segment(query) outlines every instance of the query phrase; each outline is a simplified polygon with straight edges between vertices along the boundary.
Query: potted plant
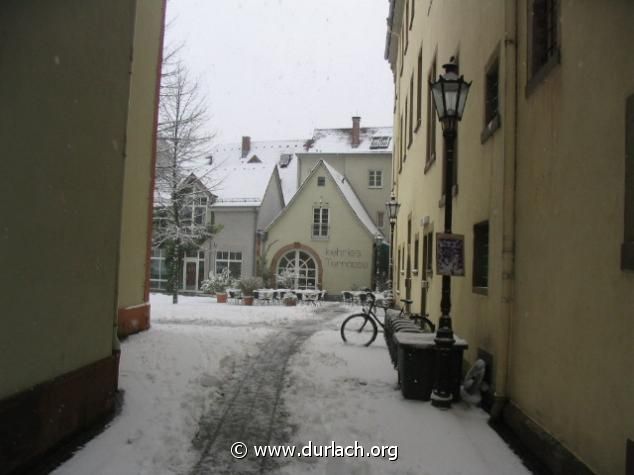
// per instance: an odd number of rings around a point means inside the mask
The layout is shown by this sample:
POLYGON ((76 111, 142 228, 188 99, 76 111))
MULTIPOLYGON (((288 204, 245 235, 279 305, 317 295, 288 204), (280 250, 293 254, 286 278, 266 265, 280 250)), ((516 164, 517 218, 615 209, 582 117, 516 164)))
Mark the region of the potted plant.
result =
POLYGON ((241 279, 239 283, 239 287, 242 291, 243 303, 246 305, 253 305, 253 291, 264 286, 262 278, 258 277, 246 277, 241 279))
POLYGON ((282 299, 283 303, 287 306, 296 306, 297 304, 298 299, 296 294, 292 292, 286 292, 283 297, 282 299))
POLYGON ((229 268, 224 268, 220 274, 214 274, 210 273, 209 278, 205 280, 201 283, 201 290, 210 293, 214 293, 218 303, 227 303, 227 298, 226 289, 234 286, 235 282, 231 275, 229 268))

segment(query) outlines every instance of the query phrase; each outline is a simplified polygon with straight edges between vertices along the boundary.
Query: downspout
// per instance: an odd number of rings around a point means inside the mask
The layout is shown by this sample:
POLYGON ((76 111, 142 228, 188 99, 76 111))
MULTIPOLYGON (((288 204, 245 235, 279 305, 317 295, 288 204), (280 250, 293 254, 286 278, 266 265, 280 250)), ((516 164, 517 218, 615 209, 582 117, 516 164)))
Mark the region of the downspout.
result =
POLYGON ((253 234, 254 238, 253 245, 253 257, 252 274, 254 277, 257 276, 257 266, 258 254, 257 256, 258 248, 258 243, 257 228, 258 216, 260 208, 258 207, 254 207, 254 227, 253 234))
POLYGON ((506 3, 505 14, 505 34, 503 48, 505 71, 504 70, 503 96, 505 100, 503 123, 504 144, 503 151, 503 177, 502 268, 502 288, 501 303, 499 367, 496 376, 494 403, 491 413, 491 420, 499 419, 508 398, 508 384, 510 365, 511 328, 513 319, 515 272, 515 243, 516 177, 518 121, 517 107, 518 101, 518 0, 506 3))

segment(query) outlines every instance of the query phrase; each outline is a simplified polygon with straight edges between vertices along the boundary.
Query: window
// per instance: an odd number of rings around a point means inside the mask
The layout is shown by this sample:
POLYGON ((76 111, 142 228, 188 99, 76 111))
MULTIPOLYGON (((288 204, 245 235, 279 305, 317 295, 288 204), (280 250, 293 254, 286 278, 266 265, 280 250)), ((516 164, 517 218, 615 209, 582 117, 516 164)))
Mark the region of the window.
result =
POLYGON ((413 139, 413 125, 414 103, 414 75, 412 74, 410 82, 409 108, 409 115, 408 138, 408 147, 411 146, 413 139))
POLYGON ((486 85, 485 100, 485 124, 489 124, 498 115, 499 101, 499 62, 497 58, 487 72, 485 81, 486 85))
POLYGON ((207 205, 207 197, 194 198, 194 204, 193 208, 194 212, 194 224, 199 225, 203 225, 206 223, 207 205))
POLYGON ((406 52, 408 47, 409 35, 409 30, 408 26, 409 22, 409 0, 407 0, 406 3, 406 8, 405 17, 404 21, 403 28, 405 32, 405 48, 404 52, 406 52))
POLYGON ((281 154, 280 157, 279 164, 280 168, 287 168, 290 163, 292 160, 293 155, 291 154, 281 154))
POLYGON ((417 234, 415 235, 414 254, 414 270, 418 272, 419 266, 419 235, 417 234))
POLYGON ((533 0, 532 19, 532 42, 531 40, 532 52, 531 56, 532 64, 532 71, 533 75, 541 69, 556 52, 557 48, 558 23, 557 6, 557 0, 533 0))
MULTIPOLYGON (((184 226, 192 226, 192 218, 193 220, 193 225, 197 225, 204 226, 206 223, 207 208, 208 200, 206 196, 194 196, 187 204, 187 205, 183 207, 181 215, 181 224, 184 226)), ((195 194, 200 195, 200 193, 192 193, 195 194)))
POLYGON ((432 253, 433 249, 433 231, 428 231, 430 232, 425 233, 423 239, 423 266, 423 279, 427 279, 431 277, 433 273, 432 253))
POLYGON ((371 139, 370 149, 387 149, 389 146, 391 140, 391 136, 376 136, 371 139))
POLYGON ((152 289, 166 290, 169 276, 169 272, 166 263, 166 251, 163 249, 153 248, 151 256, 151 268, 150 285, 152 289))
POLYGON ((382 171, 380 170, 370 170, 369 173, 369 187, 372 188, 382 188, 382 171))
POLYGON ((425 169, 427 170, 435 160, 436 156, 436 117, 431 88, 429 84, 435 80, 436 74, 436 58, 435 55, 428 75, 427 111, 427 139, 426 162, 425 169))
POLYGON ((484 128, 481 134, 481 143, 484 143, 500 127, 499 104, 499 51, 497 48, 495 52, 489 60, 486 69, 485 78, 484 128))
POLYGON ((242 274, 241 270, 242 266, 242 252, 226 251, 217 251, 216 254, 215 270, 216 274, 220 274, 225 268, 229 268, 232 277, 238 278, 242 274))
POLYGON ((534 0, 530 3, 529 28, 529 73, 530 79, 526 87, 527 96, 534 88, 536 84, 540 82, 555 65, 559 63, 559 23, 558 0, 534 0))
POLYGON ((400 289, 400 277, 399 277, 401 270, 402 266, 401 265, 401 248, 399 247, 397 251, 397 268, 395 274, 394 274, 396 278, 396 286, 397 290, 400 289))
POLYGON ((384 226, 384 212, 382 211, 378 211, 377 214, 377 226, 381 228, 384 226))
POLYGON ((489 248, 489 222, 485 221, 474 225, 474 239, 473 262, 473 288, 474 292, 486 294, 488 287, 489 248))
POLYGON ((624 270, 634 270, 634 94, 627 98, 626 104, 625 163, 625 189, 624 218, 624 240, 621 251, 621 268, 624 270))
POLYGON ((409 135, 407 131, 409 117, 408 116, 409 110, 408 112, 408 107, 410 103, 410 98, 406 96, 405 103, 404 128, 403 127, 402 136, 404 153, 403 162, 405 162, 407 158, 407 149, 409 145, 408 142, 408 137, 409 135))
POLYGON ((277 267, 277 271, 278 275, 287 272, 294 276, 294 280, 293 289, 314 289, 318 288, 318 268, 315 259, 305 252, 300 250, 291 250, 281 258, 277 267))
POLYGON ((423 76, 422 71, 422 47, 421 47, 418 58, 417 73, 417 116, 416 131, 419 128, 422 121, 422 80, 423 76))
POLYGON ((399 172, 400 174, 402 168, 402 164, 404 160, 403 155, 403 117, 402 113, 400 117, 399 138, 399 172))
POLYGON ((325 181, 326 181, 324 176, 319 176, 317 179, 317 186, 325 186, 325 181))
POLYGON ((312 238, 315 239, 321 239, 328 238, 329 234, 329 208, 313 208, 312 238))

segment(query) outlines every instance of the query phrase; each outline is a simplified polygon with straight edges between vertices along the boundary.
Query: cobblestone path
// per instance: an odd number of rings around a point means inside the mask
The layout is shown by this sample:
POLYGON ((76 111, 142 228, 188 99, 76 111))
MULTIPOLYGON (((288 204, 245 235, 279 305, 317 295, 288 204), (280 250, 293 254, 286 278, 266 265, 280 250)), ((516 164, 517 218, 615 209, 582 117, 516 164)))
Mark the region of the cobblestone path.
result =
MULTIPOLYGON (((298 322, 286 327, 276 328, 275 333, 258 344, 250 354, 228 362, 229 374, 222 387, 223 401, 202 419, 194 445, 200 452, 200 458, 192 470, 192 475, 213 474, 259 474, 274 473, 280 462, 276 458, 256 457, 251 453, 241 460, 234 459, 230 452, 231 445, 239 440, 248 446, 250 453, 252 445, 282 444, 288 441, 293 429, 288 424, 282 396, 288 361, 306 339, 323 327, 325 320, 298 322)), ((338 308, 330 308, 324 317, 332 316, 337 313, 338 308)))

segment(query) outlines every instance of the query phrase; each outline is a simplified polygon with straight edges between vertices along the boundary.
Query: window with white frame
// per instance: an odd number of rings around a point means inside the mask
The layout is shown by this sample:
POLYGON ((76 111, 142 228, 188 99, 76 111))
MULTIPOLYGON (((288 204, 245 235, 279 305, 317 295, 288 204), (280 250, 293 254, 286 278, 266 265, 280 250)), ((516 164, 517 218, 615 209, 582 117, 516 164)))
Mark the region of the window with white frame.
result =
POLYGON ((242 252, 226 251, 217 251, 216 253, 215 270, 216 274, 220 274, 225 268, 228 268, 230 272, 232 277, 237 278, 241 277, 242 261, 242 252))
POLYGON ((369 187, 372 188, 382 188, 382 170, 369 170, 369 187))
POLYGON ((208 200, 206 196, 194 196, 182 210, 182 224, 185 226, 203 226, 206 224, 207 208, 208 200))
POLYGON ((321 208, 313 208, 313 216, 312 233, 312 237, 318 239, 323 239, 328 238, 329 234, 329 209, 320 207, 321 208))
POLYGON ((163 290, 167 288, 167 285, 169 273, 166 263, 166 251, 163 249, 153 248, 151 258, 151 266, 150 287, 153 289, 158 289, 163 290))

